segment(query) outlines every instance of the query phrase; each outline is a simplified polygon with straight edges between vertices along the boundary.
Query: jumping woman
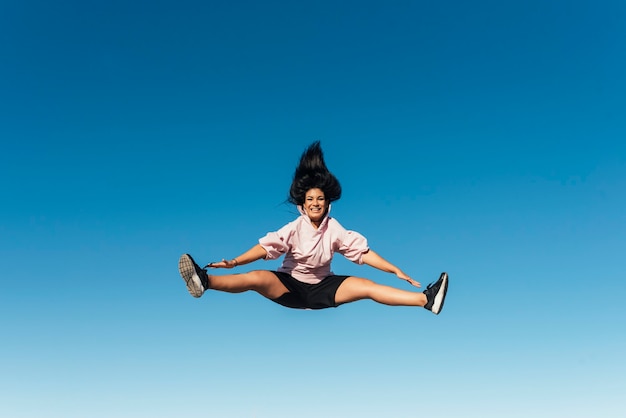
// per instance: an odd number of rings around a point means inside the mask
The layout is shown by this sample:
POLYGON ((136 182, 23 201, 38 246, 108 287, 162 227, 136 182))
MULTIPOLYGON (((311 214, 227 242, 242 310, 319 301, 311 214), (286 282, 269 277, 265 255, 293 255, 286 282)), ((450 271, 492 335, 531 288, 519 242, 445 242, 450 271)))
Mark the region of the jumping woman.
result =
POLYGON ((191 295, 199 299, 207 290, 217 290, 232 293, 238 293, 252 290, 277 303, 290 308, 307 309, 323 309, 365 299, 369 299, 382 304, 398 306, 420 306, 436 314, 440 313, 444 305, 448 284, 448 276, 445 272, 422 292, 407 291, 379 284, 367 279, 354 276, 336 275, 331 271, 332 258, 336 252, 358 264, 366 264, 382 271, 390 273, 418 288, 420 284, 369 248, 366 238, 357 232, 347 230, 335 219, 330 216, 331 203, 341 198, 341 187, 339 182, 326 166, 319 141, 310 145, 302 155, 291 184, 288 201, 296 206, 301 216, 274 232, 270 232, 259 240, 252 248, 233 259, 210 263, 201 269, 189 254, 183 254, 179 261, 179 271, 191 295), (276 259, 283 255, 285 259, 277 271, 255 270, 240 274, 212 275, 206 269, 229 269, 263 259, 276 259))

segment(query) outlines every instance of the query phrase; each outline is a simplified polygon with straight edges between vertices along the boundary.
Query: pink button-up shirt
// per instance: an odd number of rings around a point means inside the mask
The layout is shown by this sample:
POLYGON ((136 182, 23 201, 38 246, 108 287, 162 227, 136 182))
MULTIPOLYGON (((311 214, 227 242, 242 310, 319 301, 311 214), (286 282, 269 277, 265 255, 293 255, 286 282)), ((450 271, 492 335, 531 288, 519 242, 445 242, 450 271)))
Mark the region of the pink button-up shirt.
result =
POLYGON ((358 264, 363 264, 362 255, 369 250, 366 238, 357 232, 347 230, 341 226, 339 222, 327 215, 317 229, 312 225, 308 216, 298 206, 298 209, 302 215, 277 231, 269 233, 259 240, 259 244, 267 251, 266 259, 276 259, 284 253, 285 257, 281 267, 277 270, 289 274, 299 281, 312 284, 317 284, 326 277, 333 274, 331 270, 331 261, 335 252, 358 264))

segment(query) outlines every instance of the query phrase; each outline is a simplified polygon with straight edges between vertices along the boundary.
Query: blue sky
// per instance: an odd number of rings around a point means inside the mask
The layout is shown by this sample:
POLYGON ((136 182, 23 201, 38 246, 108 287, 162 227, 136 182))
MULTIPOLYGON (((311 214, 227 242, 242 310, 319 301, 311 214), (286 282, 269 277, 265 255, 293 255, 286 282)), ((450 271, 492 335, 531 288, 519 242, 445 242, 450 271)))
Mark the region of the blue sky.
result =
MULTIPOLYGON (((169 1, 47 2, 0 2, 0 331, 0 415, 15 417, 415 417, 621 417, 626 414, 625 311, 626 179, 626 6, 622 1, 334 2, 169 1), (365 234, 372 248, 425 285, 447 270, 452 281, 445 309, 439 317, 417 308, 387 307, 364 301, 324 311, 290 311, 253 294, 234 295, 209 293, 197 301, 189 296, 176 270, 179 255, 189 251, 200 263, 234 257, 255 244, 258 238, 293 219, 296 211, 284 202, 299 153, 314 140, 321 140, 329 166, 343 184, 344 196, 333 205, 333 214, 345 227, 365 234)), ((333 270, 407 288, 393 276, 337 258, 333 270)), ((246 268, 276 268, 277 263, 260 261, 246 268)))

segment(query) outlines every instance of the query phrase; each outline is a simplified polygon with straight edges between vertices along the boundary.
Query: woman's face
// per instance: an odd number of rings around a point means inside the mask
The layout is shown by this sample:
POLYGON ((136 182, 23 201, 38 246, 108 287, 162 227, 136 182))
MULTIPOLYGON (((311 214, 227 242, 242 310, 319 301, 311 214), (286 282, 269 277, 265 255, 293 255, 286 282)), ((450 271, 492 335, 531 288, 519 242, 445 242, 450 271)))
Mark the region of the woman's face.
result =
POLYGON ((325 196, 322 190, 318 188, 314 188, 307 191, 305 195, 305 200, 303 206, 305 212, 315 226, 319 226, 327 211, 329 203, 325 198, 325 196))

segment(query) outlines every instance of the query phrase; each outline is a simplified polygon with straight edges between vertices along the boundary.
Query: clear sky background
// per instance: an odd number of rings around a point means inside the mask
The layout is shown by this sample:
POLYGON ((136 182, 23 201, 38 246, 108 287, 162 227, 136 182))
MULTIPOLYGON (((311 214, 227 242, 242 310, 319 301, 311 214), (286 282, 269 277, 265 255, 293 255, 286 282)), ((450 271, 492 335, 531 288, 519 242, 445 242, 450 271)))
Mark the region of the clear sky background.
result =
MULTIPOLYGON (((444 417, 625 417, 626 287, 626 4, 622 1, 312 1, 4 1, 0 3, 0 412, 3 417, 444 417), (179 256, 187 251, 202 263, 240 255, 265 234, 294 219, 296 211, 285 202, 294 167, 303 149, 320 139, 330 168, 342 182, 344 195, 331 212, 345 227, 365 234, 372 248, 425 285, 447 270, 452 280, 444 311, 438 317, 420 308, 388 307, 365 301, 323 311, 291 311, 253 294, 231 295, 211 292, 197 300, 190 297, 176 269, 179 256)), ((394 276, 337 257, 333 270, 409 289, 394 276)), ((277 268, 276 261, 237 268, 277 268)))

